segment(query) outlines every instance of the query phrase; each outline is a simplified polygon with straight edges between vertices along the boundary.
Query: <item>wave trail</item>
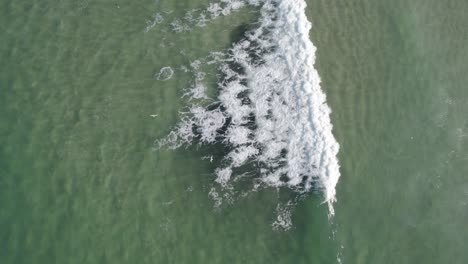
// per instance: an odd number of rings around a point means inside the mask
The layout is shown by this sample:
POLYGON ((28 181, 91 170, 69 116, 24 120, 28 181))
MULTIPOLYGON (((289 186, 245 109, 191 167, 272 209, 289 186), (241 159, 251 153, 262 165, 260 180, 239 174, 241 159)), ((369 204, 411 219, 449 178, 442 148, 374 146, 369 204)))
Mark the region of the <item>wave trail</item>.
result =
MULTIPOLYGON (((332 133, 332 125, 330 119, 330 109, 326 103, 326 97, 320 86, 320 78, 314 66, 316 48, 308 37, 312 25, 307 19, 305 12, 306 4, 304 0, 249 0, 242 3, 259 7, 260 13, 258 27, 247 32, 242 40, 236 43, 225 53, 216 53, 212 56, 213 62, 217 63, 223 76, 218 85, 220 90, 216 102, 207 107, 200 104, 193 104, 187 113, 182 114, 182 120, 177 126, 160 144, 175 147, 196 142, 202 144, 223 144, 229 147, 229 151, 223 159, 222 165, 216 170, 216 181, 223 186, 228 186, 236 177, 238 171, 247 166, 255 168, 255 181, 267 186, 280 187, 288 187, 301 193, 319 189, 323 194, 331 215, 334 213, 332 205, 335 200, 335 187, 340 176, 337 154, 340 148, 332 133)), ((238 5, 243 1, 235 0, 238 5)))

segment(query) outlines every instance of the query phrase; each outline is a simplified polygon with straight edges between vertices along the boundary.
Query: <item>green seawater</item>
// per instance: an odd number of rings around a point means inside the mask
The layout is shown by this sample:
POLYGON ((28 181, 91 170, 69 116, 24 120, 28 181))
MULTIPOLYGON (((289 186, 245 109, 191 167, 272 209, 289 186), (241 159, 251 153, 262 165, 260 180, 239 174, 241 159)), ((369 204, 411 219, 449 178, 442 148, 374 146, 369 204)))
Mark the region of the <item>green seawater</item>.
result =
MULTIPOLYGON (((206 155, 222 155, 223 149, 190 147, 175 150, 157 149, 155 141, 165 136, 177 122, 188 100, 181 98, 193 77, 179 68, 213 51, 223 50, 239 39, 244 27, 255 21, 258 15, 253 9, 245 8, 210 22, 204 27, 177 34, 170 30, 170 22, 196 8, 207 8, 209 0, 144 0, 133 2, 119 0, 43 1, 0 0, 0 263, 339 263, 468 263, 468 176, 468 6, 465 0, 436 1, 432 0, 396 1, 370 0, 308 0, 307 15, 314 25, 310 36, 317 49, 317 66, 332 114, 333 131, 341 147, 339 155, 342 176, 338 184, 334 218, 330 218, 319 194, 309 194, 292 209, 292 229, 285 231, 273 229, 278 204, 293 196, 286 190, 263 189, 216 208, 208 194, 214 183, 214 164, 200 158, 206 155), (167 81, 156 80, 155 75, 165 66, 174 68, 174 75, 167 81), (157 12, 167 19, 145 31, 157 12)), ((217 72, 214 68, 207 80, 214 83, 217 72)), ((217 94, 213 83, 210 94, 217 94)))

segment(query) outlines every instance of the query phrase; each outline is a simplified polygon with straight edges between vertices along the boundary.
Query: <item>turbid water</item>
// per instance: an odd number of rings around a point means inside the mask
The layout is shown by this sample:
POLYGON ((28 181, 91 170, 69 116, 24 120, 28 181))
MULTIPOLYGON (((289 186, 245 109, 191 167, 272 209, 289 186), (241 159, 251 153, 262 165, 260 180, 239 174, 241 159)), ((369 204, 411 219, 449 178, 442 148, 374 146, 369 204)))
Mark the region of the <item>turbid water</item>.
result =
MULTIPOLYGON (((258 159, 267 147, 286 142, 280 128, 271 131, 275 136, 229 178, 234 184, 224 184, 218 169, 237 165, 225 159, 233 149, 233 139, 251 140, 255 137, 226 137, 215 144, 187 144, 175 149, 158 144, 180 124, 193 103, 208 105, 192 87, 204 87, 205 97, 216 98, 223 92, 223 63, 210 52, 224 53, 262 24, 260 6, 232 6, 219 12, 206 0, 175 1, 165 0, 130 3, 123 1, 45 1, 1 0, 0 10, 0 263, 467 263, 468 176, 468 47, 468 2, 460 0, 370 1, 308 0, 305 13, 312 24, 309 43, 317 48, 315 66, 307 67, 310 57, 295 64, 283 63, 290 54, 312 54, 309 44, 290 43, 291 47, 274 60, 267 60, 239 72, 245 75, 250 98, 257 98, 251 105, 260 105, 261 99, 251 94, 264 83, 285 103, 271 108, 267 115, 282 121, 280 112, 286 111, 295 122, 281 126, 297 132, 296 124, 303 124, 308 133, 289 134, 286 140, 323 138, 330 127, 316 130, 317 114, 305 120, 292 109, 316 112, 313 107, 288 100, 287 90, 312 99, 318 90, 301 90, 295 86, 317 71, 322 81, 318 87, 326 94, 326 103, 331 109, 332 137, 340 147, 336 159, 340 167, 335 174, 324 173, 329 166, 314 165, 314 156, 328 148, 310 147, 305 154, 292 155, 297 148, 291 148, 276 159, 258 159), (275 178, 261 170, 278 171, 285 168, 300 168, 298 175, 310 177, 296 185, 294 173, 275 178), (293 72, 306 72, 304 76, 280 87, 274 86, 291 77, 280 73, 297 66, 293 72), (262 74, 261 65, 280 71, 255 84, 252 73, 262 74), (302 166, 304 158, 318 169, 310 171, 302 166), (336 186, 322 184, 340 175, 336 186), (326 190, 336 190, 336 195, 328 199, 326 190), (205 23, 199 17, 210 9, 205 23), (326 203, 327 198, 334 210, 334 217, 326 203)), ((292 11, 301 0, 284 0, 274 12, 292 11)), ((287 38, 272 33, 265 38, 276 47, 283 45, 287 38)), ((302 37, 304 32, 293 26, 287 32, 302 37)), ((262 50, 265 57, 279 49, 262 50)), ((276 24, 268 28, 272 32, 280 26, 276 24)), ((335 155, 324 155, 334 162, 335 155)))

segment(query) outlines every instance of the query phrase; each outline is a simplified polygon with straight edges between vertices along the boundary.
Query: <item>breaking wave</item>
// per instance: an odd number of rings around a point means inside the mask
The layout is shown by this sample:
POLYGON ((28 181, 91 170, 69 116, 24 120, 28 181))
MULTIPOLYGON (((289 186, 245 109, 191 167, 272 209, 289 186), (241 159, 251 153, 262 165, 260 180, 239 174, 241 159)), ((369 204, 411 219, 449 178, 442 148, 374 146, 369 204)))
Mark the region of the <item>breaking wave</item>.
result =
MULTIPOLYGON (((287 187, 300 193, 305 193, 315 190, 320 191, 324 197, 324 202, 328 203, 330 215, 334 213, 332 204, 335 200, 335 187, 340 176, 337 154, 339 150, 339 145, 332 134, 332 125, 330 119, 330 109, 326 103, 326 97, 320 86, 320 78, 314 66, 316 48, 308 37, 311 25, 305 14, 306 4, 304 0, 223 0, 218 3, 211 4, 209 8, 197 13, 201 18, 194 19, 191 13, 191 22, 196 26, 205 26, 209 20, 224 15, 248 5, 257 7, 260 15, 256 28, 247 31, 242 39, 223 52, 214 52, 205 58, 192 63, 191 67, 197 74, 193 85, 185 94, 191 104, 188 111, 181 113, 181 120, 165 139, 158 141, 160 147, 176 148, 184 145, 195 144, 221 144, 226 147, 227 151, 215 172, 217 182, 222 188, 231 189, 238 178, 252 177, 255 186, 287 187), (218 82, 219 93, 216 99, 209 102, 203 82, 203 73, 199 70, 202 64, 216 64, 222 76, 218 82)), ((170 24, 175 32, 182 32, 191 28, 178 20, 170 24)), ((173 74, 168 68, 158 74, 161 79, 166 79, 173 74)), ((279 218, 278 225, 287 225, 290 221, 288 212, 285 217, 279 218)), ((213 188, 210 193, 218 203, 221 196, 213 188)), ((154 25, 163 19, 159 16, 155 16, 154 25)))

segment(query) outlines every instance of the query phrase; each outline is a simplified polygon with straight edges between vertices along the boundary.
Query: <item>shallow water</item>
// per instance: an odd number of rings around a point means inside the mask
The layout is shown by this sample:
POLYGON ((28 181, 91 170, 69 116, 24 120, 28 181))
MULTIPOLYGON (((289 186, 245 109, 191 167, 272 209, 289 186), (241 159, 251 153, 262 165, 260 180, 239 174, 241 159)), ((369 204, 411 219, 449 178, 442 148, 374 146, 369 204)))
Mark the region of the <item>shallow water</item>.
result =
MULTIPOLYGON (((183 33, 172 32, 170 23, 195 8, 207 8, 209 1, 141 1, 134 5, 121 1, 4 1, 0 5, 0 95, 0 261, 4 263, 337 263, 339 258, 343 263, 466 263, 468 259, 464 244, 467 239, 468 173, 467 122, 468 106, 467 79, 468 35, 466 31, 468 4, 463 1, 366 1, 310 0, 306 12, 313 25, 310 38, 317 48, 317 67, 332 115, 333 132, 340 146, 339 159, 341 176, 337 189, 334 217, 330 218, 321 193, 311 193, 298 199, 295 193, 286 189, 263 188, 253 192, 241 193, 217 207, 208 193, 216 184, 213 172, 219 165, 201 157, 225 155, 223 146, 190 147, 173 150, 158 148, 155 142, 167 135, 180 119, 179 111, 187 107, 187 98, 180 99, 193 80, 193 75, 181 68, 213 51, 221 51, 240 39, 241 33, 259 17, 255 9, 241 9, 183 33), (278 216, 291 216, 292 226, 286 231, 273 228, 278 216), (172 71, 160 71, 170 66, 172 71)), ((216 96, 216 70, 213 66, 205 78, 210 96, 216 96)))

